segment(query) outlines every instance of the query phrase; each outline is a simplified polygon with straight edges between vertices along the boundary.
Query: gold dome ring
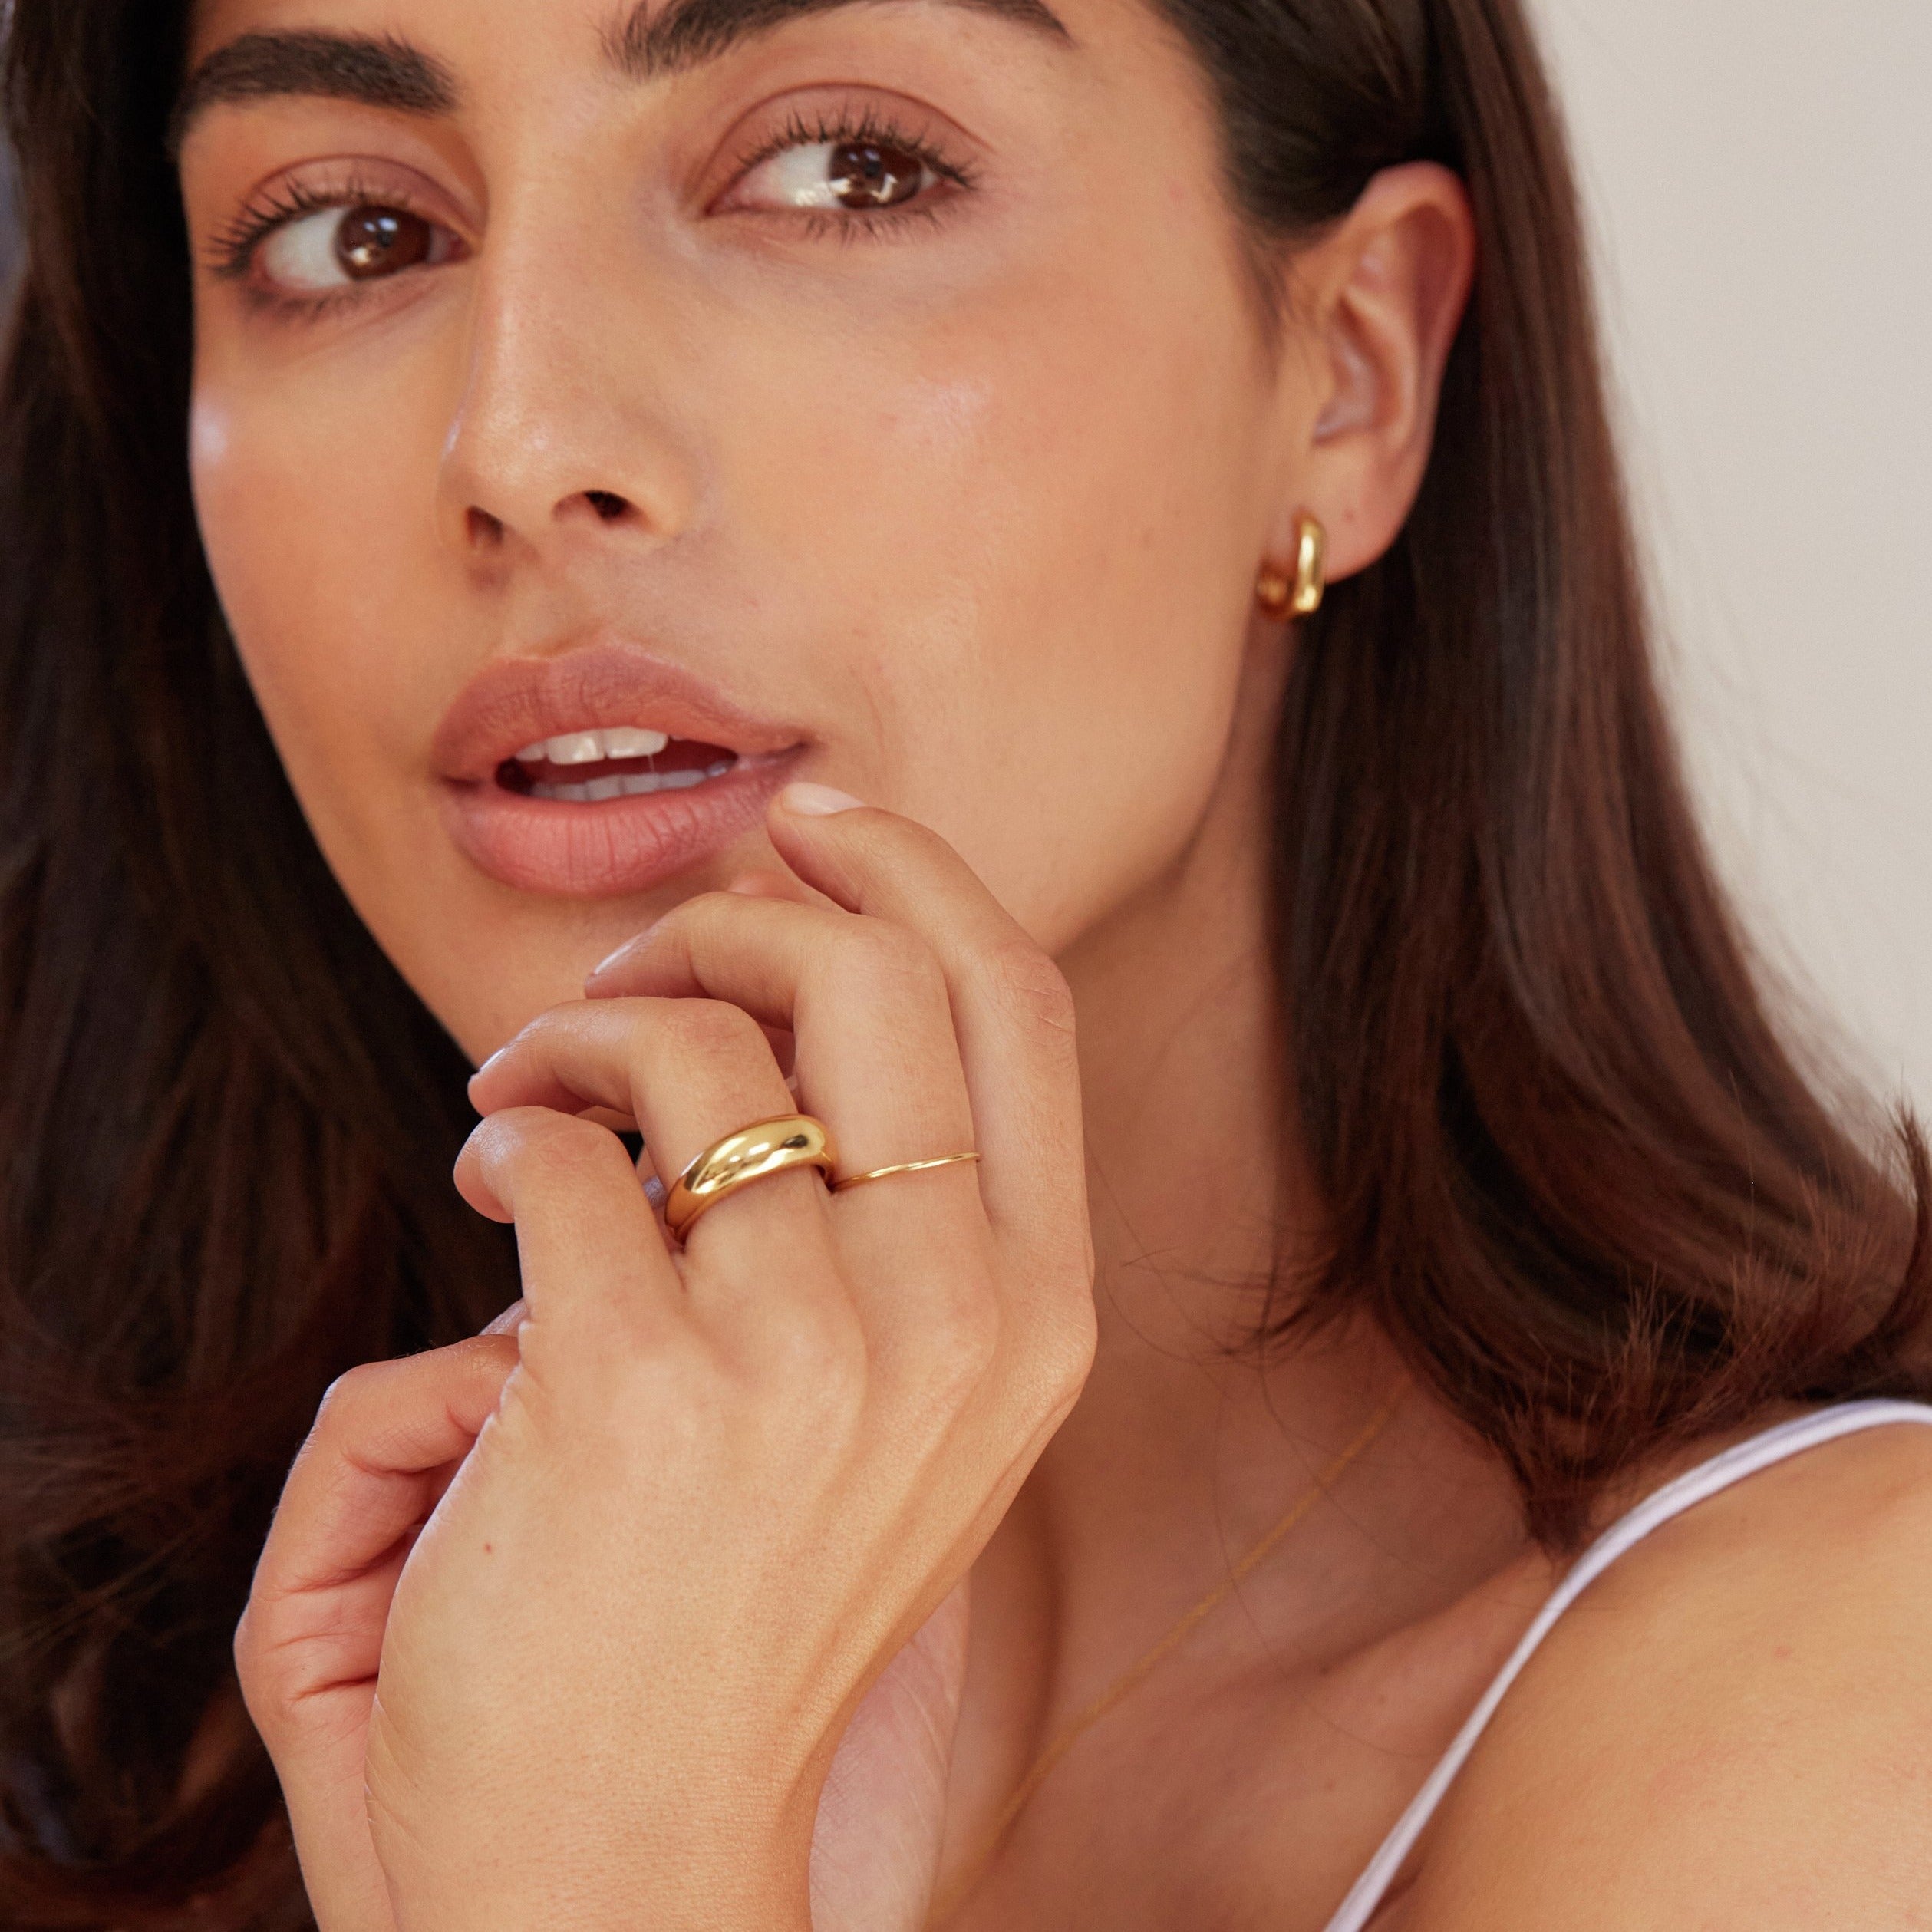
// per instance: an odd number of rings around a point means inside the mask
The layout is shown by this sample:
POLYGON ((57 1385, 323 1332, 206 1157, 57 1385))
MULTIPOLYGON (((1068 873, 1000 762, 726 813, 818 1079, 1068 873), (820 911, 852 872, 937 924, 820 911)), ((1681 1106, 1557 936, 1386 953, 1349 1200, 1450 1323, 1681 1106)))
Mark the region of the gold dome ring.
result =
POLYGON ((679 1173, 666 1194, 663 1213, 668 1229, 681 1243, 700 1217, 734 1190, 759 1179, 797 1167, 811 1166, 829 1178, 837 1161, 836 1149, 829 1129, 814 1116, 790 1113, 754 1123, 720 1139, 705 1149, 679 1173))

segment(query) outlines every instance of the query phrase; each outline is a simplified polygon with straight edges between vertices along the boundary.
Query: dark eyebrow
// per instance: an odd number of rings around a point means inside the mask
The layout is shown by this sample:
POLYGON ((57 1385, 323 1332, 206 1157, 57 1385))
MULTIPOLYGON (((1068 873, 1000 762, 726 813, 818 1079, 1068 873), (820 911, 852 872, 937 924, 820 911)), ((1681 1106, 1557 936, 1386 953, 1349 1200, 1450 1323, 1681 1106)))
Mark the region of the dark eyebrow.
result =
POLYGON ((176 151, 196 117, 216 104, 290 95, 341 99, 412 114, 440 114, 452 111, 458 97, 449 70, 427 54, 396 38, 300 32, 246 34, 218 48, 193 70, 178 97, 170 126, 170 149, 176 151))
MULTIPOLYGON (((608 37, 611 57, 623 72, 634 77, 647 78, 684 70, 718 58, 747 38, 767 33, 790 20, 869 0, 673 0, 653 18, 653 0, 641 0, 620 27, 608 37)), ((1073 37, 1045 0, 949 0, 949 3, 997 15, 1070 45, 1073 37)))

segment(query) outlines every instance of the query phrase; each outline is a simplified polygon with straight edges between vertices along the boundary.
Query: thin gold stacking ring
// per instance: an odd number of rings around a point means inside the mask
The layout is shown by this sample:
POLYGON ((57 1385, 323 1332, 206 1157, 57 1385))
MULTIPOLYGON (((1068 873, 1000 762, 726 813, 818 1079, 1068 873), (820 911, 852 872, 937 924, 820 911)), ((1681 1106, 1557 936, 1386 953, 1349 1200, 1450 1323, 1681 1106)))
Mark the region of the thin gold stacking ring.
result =
POLYGON ((813 1166, 829 1179, 837 1162, 837 1150, 829 1129, 814 1116, 790 1113, 757 1122, 712 1142, 681 1171, 667 1192, 663 1210, 668 1231, 681 1243, 698 1218, 740 1186, 795 1167, 813 1166))
POLYGON ((982 1158, 978 1151, 968 1151, 946 1156, 887 1165, 830 1182, 830 1191, 835 1194, 870 1182, 898 1175, 921 1172, 964 1162, 976 1162, 982 1158))

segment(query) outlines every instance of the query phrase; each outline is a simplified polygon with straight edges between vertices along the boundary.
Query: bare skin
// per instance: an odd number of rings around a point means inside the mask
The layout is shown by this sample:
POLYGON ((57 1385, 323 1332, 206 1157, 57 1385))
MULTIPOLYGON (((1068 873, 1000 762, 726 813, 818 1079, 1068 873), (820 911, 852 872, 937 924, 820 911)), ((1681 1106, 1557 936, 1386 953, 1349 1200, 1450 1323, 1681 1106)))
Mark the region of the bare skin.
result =
MULTIPOLYGON (((1413 502, 1475 250, 1460 187, 1429 167, 1380 177, 1350 219, 1281 265, 1288 321, 1268 335, 1217 173, 1212 117, 1187 56, 1139 7, 1068 0, 1063 37, 984 9, 903 0, 801 17, 678 71, 620 77, 594 0, 211 0, 196 16, 196 61, 256 34, 397 36, 430 58, 447 97, 398 105, 286 90, 210 101, 187 130, 182 178, 199 269, 193 475, 209 552, 245 664, 323 851, 384 948, 477 1061, 482 1129, 461 1175, 473 1202, 519 1222, 532 1327, 359 1380, 331 1408, 280 1520, 241 1652, 252 1708, 277 1754, 323 1925, 909 1925, 964 1864, 1039 1746, 1199 1597, 1390 1400, 1390 1429, 1228 1607, 1060 1766, 954 1922, 967 1929, 1254 1924, 1317 1932, 1551 1586, 1498 1469, 1363 1333, 1257 1368, 1229 1360, 1272 1260, 1320 1234, 1267 1078, 1281 1053, 1262 936, 1269 726, 1294 637, 1254 612, 1254 577, 1317 514, 1340 577, 1383 552, 1413 502), (780 780, 835 786, 884 810, 819 815, 762 800, 662 878, 543 879, 541 840, 483 862, 452 826, 448 720, 478 674, 605 648, 697 677, 780 780), (977 1145, 986 1162, 825 1202, 802 1176, 760 1184, 671 1253, 593 1107, 640 1121, 668 1165, 788 1099, 786 1068, 860 1167, 977 1145), (925 1624, 931 1703, 960 1713, 934 1815, 907 1811, 910 1880, 856 1853, 918 1782, 919 1710, 875 1726, 819 1849, 852 1876, 811 1904, 819 1786, 867 1686, 925 1624), (853 132, 933 150, 898 226, 799 202, 853 132), (819 1421, 850 1453, 815 1461, 812 1379, 769 1350, 776 1307, 874 1365, 819 1421), (402 213, 406 266, 330 282, 341 208, 402 213), (688 1463, 681 1516, 657 1482, 684 1417, 728 1415, 733 1456, 688 1463), (244 211, 266 206, 284 226, 215 267, 244 211), (483 1434, 405 1571, 401 1549, 483 1434), (596 963, 676 907, 662 925, 580 994, 596 963), (952 1593, 971 1569, 970 1649, 952 1593)), ((1904 1430, 1819 1452, 1679 1525, 1593 1594, 1519 1685, 1390 1914, 1413 1932, 1597 1924, 1911 1925, 1924 1887, 1931 1657, 1914 1623, 1932 1577, 1926 1442, 1904 1430)))

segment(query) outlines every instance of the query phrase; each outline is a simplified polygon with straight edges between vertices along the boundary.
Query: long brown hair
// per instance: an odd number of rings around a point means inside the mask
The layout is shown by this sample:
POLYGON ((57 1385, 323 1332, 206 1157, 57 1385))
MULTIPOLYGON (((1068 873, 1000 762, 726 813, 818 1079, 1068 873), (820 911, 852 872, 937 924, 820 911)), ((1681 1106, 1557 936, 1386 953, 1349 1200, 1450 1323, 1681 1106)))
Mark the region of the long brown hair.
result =
MULTIPOLYGON (((180 10, 131 0, 16 0, 7 77, 30 254, 0 395, 0 1918, 18 1928, 294 1926, 305 1918, 267 1761, 236 1709, 228 1643, 279 1479, 326 1383, 347 1365, 472 1331, 515 1293, 504 1238, 456 1204, 447 1169, 467 1124, 460 1058, 352 916, 305 829, 226 638, 198 543, 185 472, 190 312, 185 239, 166 142, 180 10)), ((1572 1541, 1606 1479, 1667 1443, 1787 1402, 1932 1390, 1920 1345, 1932 1286, 1923 1152, 1909 1129, 1892 1172, 1802 1076, 1770 1021, 1698 838, 1660 704, 1604 407, 1569 166, 1519 0, 1158 0, 1199 56, 1220 100, 1231 197, 1262 246, 1287 245, 1343 213, 1380 168, 1430 157, 1459 170, 1475 200, 1482 261, 1420 503, 1396 549, 1306 625, 1281 727, 1277 928, 1292 1064, 1285 1096, 1333 1208, 1334 1248, 1313 1278, 1284 1282, 1267 1337, 1367 1311, 1442 1400, 1510 1461, 1538 1535, 1572 1541)))

